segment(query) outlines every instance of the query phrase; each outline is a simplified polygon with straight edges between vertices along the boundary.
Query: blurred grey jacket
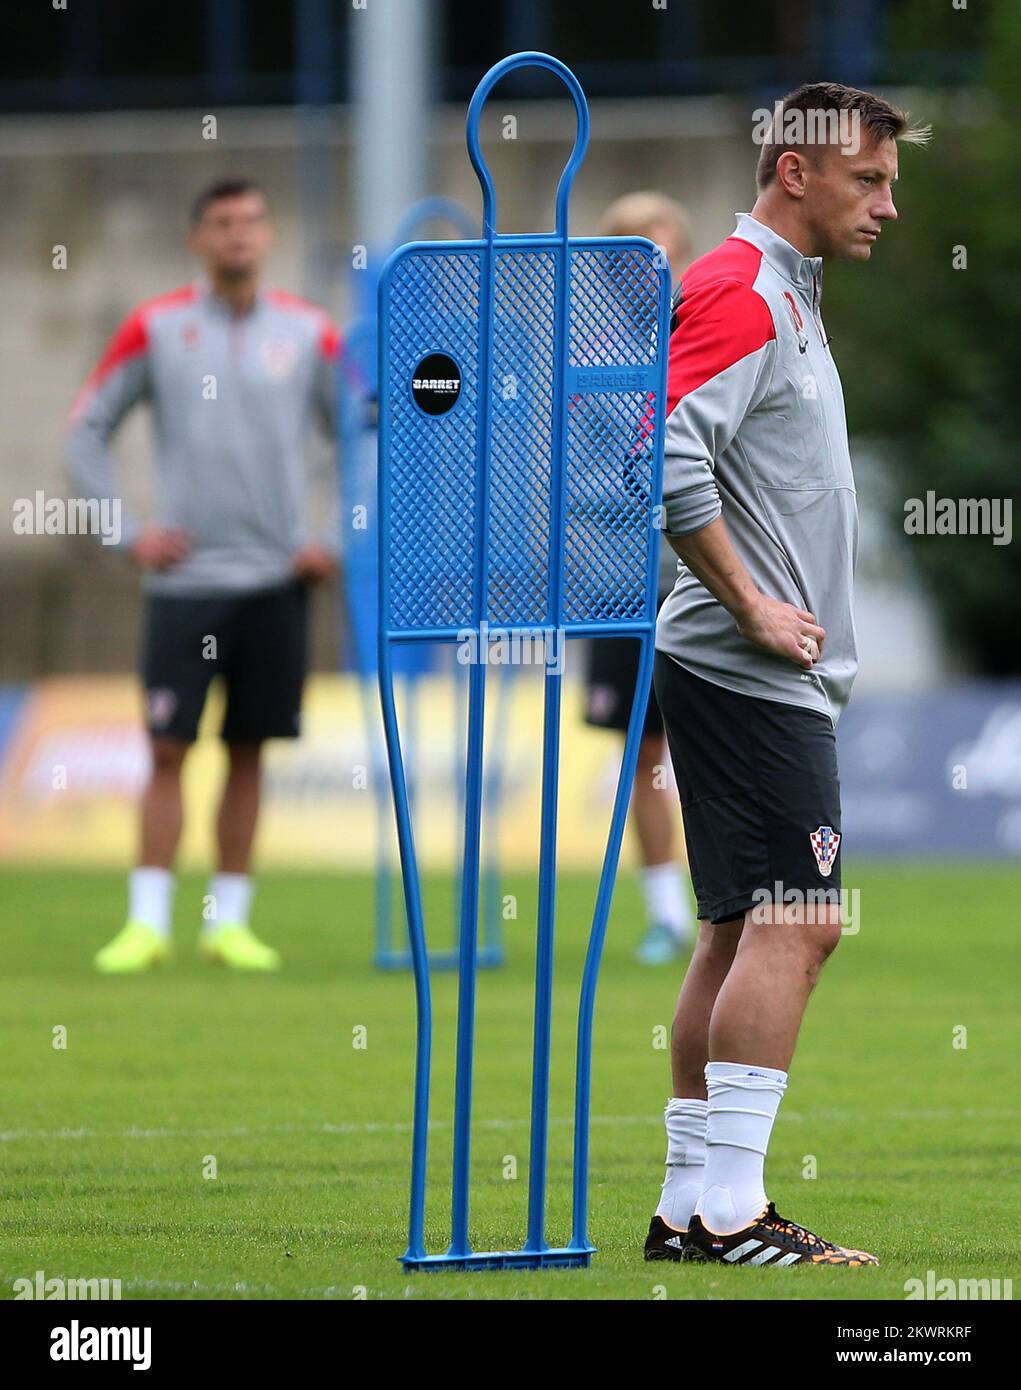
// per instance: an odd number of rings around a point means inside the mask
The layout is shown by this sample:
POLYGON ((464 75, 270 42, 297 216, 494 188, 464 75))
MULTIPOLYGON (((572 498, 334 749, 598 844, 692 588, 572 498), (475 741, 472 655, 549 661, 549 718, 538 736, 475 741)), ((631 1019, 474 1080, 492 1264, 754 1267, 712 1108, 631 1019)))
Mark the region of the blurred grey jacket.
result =
MULTIPOLYGON (((156 448, 155 522, 189 532, 192 548, 181 563, 166 571, 145 574, 149 592, 191 595, 250 592, 284 583, 290 576, 292 557, 309 538, 309 484, 305 451, 306 435, 313 416, 332 439, 334 434, 338 333, 326 312, 310 302, 272 289, 260 291, 251 310, 240 315, 199 282, 142 303, 121 324, 80 393, 71 414, 67 461, 74 484, 83 498, 113 499, 117 493, 110 451, 110 438, 129 409, 143 399, 151 405, 156 448)), ((122 515, 122 546, 130 546, 139 530, 136 520, 122 515)), ((336 533, 318 537, 336 548, 336 533)))

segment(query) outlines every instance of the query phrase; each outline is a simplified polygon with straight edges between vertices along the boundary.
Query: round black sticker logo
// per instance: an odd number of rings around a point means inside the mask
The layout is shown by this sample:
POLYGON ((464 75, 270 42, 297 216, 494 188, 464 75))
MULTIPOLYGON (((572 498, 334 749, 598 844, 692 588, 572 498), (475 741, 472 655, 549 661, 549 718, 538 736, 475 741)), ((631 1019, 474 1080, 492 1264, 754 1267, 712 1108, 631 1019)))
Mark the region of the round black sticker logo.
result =
POLYGON ((453 359, 445 353, 432 353, 423 358, 414 370, 411 386, 413 398, 420 409, 432 416, 442 415, 451 409, 459 397, 461 386, 461 373, 453 359))

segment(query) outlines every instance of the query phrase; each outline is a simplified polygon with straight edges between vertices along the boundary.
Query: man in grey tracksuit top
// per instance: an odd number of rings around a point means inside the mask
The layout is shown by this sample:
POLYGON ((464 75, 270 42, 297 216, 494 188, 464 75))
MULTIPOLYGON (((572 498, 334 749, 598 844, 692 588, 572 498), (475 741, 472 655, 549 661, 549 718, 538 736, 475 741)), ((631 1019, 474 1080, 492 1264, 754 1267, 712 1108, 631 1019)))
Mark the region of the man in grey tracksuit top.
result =
POLYGON ((334 573, 336 541, 328 522, 311 526, 305 443, 313 420, 333 439, 337 332, 327 314, 314 304, 259 285, 260 268, 273 239, 265 196, 250 181, 227 180, 206 189, 195 205, 190 243, 206 269, 206 279, 139 304, 117 331, 73 406, 68 447, 69 470, 80 496, 115 500, 110 441, 122 418, 138 402, 151 409, 156 447, 154 523, 121 517, 121 542, 142 569, 146 601, 143 672, 154 769, 143 799, 140 863, 131 876, 127 925, 95 958, 99 970, 129 974, 169 957, 173 863, 181 828, 180 769, 196 732, 212 677, 223 675, 227 697, 222 735, 229 751, 229 772, 217 824, 219 861, 206 901, 200 949, 205 956, 240 969, 274 969, 278 954, 255 938, 247 922, 252 889, 248 869, 258 810, 262 742, 268 738, 297 736, 305 669, 306 587, 334 573))
POLYGON ((673 1094, 666 1108, 669 1166, 647 1239, 646 1258, 762 1264, 870 1264, 876 1257, 835 1245, 778 1216, 764 1190, 764 1160, 805 1006, 820 969, 841 936, 840 807, 834 725, 849 697, 858 662, 852 606, 857 516, 841 386, 821 312, 823 261, 866 261, 883 226, 893 219, 898 139, 917 143, 926 136, 885 100, 838 84, 817 83, 791 93, 758 162, 758 199, 724 243, 686 269, 676 298, 670 347, 664 477, 665 531, 681 562, 674 589, 659 612, 655 679, 682 805, 689 861, 702 926, 677 1005, 672 1036, 673 1094))
POLYGON ((841 385, 821 317, 822 257, 806 257, 769 227, 746 214, 739 217, 733 237, 687 272, 678 313, 684 350, 671 375, 665 448, 664 503, 667 534, 684 537, 724 514, 732 543, 758 590, 825 617, 825 649, 809 669, 800 670, 782 655, 758 647, 741 635, 731 615, 688 568, 684 568, 658 620, 657 647, 693 673, 730 690, 817 710, 835 722, 849 697, 858 665, 851 597, 857 538, 857 513, 841 385), (687 306, 710 297, 727 316, 726 331, 694 344, 682 334, 687 306))

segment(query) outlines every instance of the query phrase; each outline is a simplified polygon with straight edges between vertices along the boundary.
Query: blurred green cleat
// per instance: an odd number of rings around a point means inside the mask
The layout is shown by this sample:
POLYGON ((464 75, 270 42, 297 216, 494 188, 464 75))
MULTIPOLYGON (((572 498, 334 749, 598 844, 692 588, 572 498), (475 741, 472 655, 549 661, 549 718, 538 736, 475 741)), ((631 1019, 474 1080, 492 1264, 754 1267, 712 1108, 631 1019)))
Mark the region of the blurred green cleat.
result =
POLYGON ((102 973, 138 973, 168 962, 172 955, 171 943, 146 922, 129 921, 113 939, 97 953, 94 959, 95 968, 102 973))
POLYGON ((199 954, 208 961, 226 965, 234 969, 253 971, 271 971, 279 969, 281 962, 280 954, 274 949, 259 941, 247 925, 226 923, 200 935, 199 954))

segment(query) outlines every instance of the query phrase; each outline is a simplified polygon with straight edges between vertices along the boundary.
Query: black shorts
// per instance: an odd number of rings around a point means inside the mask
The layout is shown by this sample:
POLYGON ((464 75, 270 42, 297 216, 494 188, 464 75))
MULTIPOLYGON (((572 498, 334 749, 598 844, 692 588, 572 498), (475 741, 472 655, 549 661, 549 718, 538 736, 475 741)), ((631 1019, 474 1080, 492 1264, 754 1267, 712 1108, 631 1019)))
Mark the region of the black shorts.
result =
MULTIPOLYGON (((590 725, 626 733, 631 713, 638 673, 640 644, 634 638, 608 637, 590 639, 585 680, 585 722, 590 725)), ((651 687, 643 729, 643 737, 661 736, 665 727, 655 691, 651 687)), ((667 590, 659 596, 660 607, 667 596, 667 590)))
POLYGON ((826 714, 781 702, 739 694, 695 676, 659 650, 653 672, 681 801, 688 858, 700 919, 717 923, 741 918, 748 909, 791 892, 789 900, 817 906, 840 904, 840 798, 834 727, 826 714))
POLYGON ((226 681, 226 709, 221 735, 225 742, 256 742, 271 738, 293 738, 299 734, 301 700, 306 666, 307 589, 298 581, 252 594, 194 597, 152 595, 145 600, 143 676, 147 702, 147 724, 152 735, 194 741, 211 681, 221 675, 226 681))

